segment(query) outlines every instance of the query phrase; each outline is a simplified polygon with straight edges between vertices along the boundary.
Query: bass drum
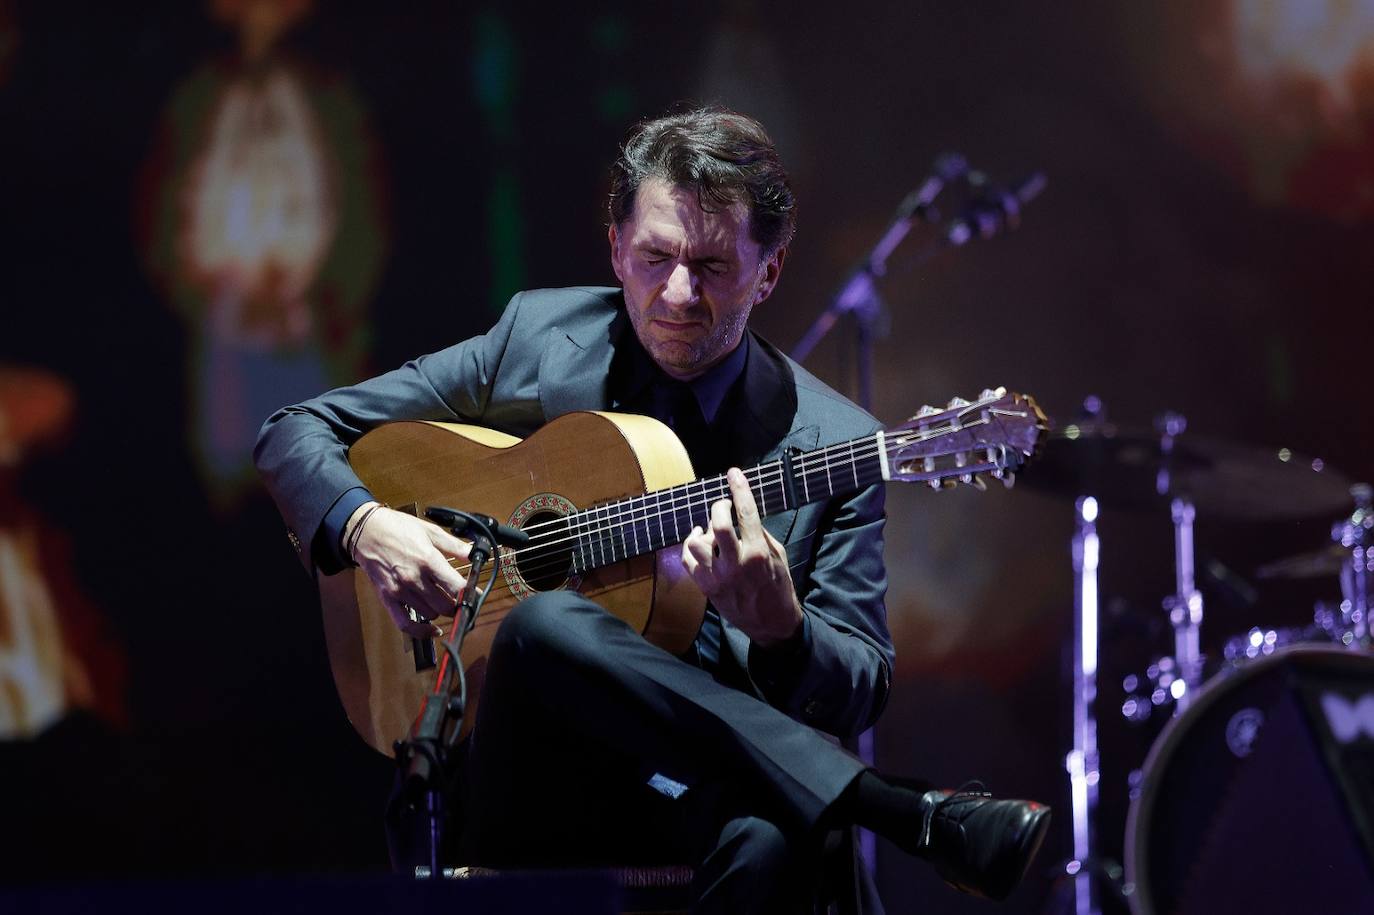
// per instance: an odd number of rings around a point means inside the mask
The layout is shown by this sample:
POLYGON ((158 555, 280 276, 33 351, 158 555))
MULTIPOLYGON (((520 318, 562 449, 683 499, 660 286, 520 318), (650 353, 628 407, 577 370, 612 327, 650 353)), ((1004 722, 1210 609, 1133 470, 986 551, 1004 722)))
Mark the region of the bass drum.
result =
POLYGON ((1374 912, 1374 659, 1368 653, 1317 646, 1293 646, 1248 664, 1207 683, 1184 713, 1167 724, 1150 751, 1127 822, 1126 863, 1132 911, 1138 915, 1213 913, 1374 912))

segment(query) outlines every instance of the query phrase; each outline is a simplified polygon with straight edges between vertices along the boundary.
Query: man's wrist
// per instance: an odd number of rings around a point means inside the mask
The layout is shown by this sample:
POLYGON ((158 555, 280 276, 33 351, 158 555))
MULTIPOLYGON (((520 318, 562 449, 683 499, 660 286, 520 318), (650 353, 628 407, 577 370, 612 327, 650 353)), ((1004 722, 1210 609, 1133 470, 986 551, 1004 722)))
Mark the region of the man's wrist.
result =
POLYGON ((779 638, 765 641, 755 640, 759 647, 770 655, 777 657, 787 657, 797 653, 807 644, 807 628, 805 614, 799 611, 795 627, 792 632, 779 638))
POLYGON ((356 564, 354 553, 356 546, 364 525, 372 513, 384 506, 375 500, 370 500, 358 506, 349 517, 344 526, 340 539, 341 551, 346 558, 356 564))

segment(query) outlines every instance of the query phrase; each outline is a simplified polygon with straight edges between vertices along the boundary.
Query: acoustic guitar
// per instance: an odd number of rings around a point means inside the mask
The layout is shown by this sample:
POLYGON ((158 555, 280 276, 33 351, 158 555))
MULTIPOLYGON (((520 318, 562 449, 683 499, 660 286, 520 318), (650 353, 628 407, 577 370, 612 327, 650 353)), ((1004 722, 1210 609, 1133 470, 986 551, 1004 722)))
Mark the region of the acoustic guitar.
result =
MULTIPOLYGON (((582 411, 558 417, 525 440, 482 427, 440 422, 396 422, 371 430, 349 449, 350 466, 379 501, 419 516, 432 504, 495 516, 531 536, 528 546, 501 549, 499 580, 483 582, 490 594, 462 648, 469 697, 464 729, 473 723, 491 641, 502 619, 518 601, 537 592, 570 587, 593 600, 668 652, 681 653, 693 642, 703 618, 706 600, 682 568, 678 546, 696 525, 707 526, 710 504, 730 495, 723 475, 696 480, 689 458, 671 430, 651 417, 582 411)), ((981 487, 987 475, 1010 483, 1014 471, 1032 454, 1048 422, 1032 398, 1000 389, 985 391, 975 403, 956 398, 943 409, 926 407, 901 425, 807 452, 793 452, 744 471, 763 518, 885 481, 927 482, 935 489, 967 482, 981 487)), ((399 632, 365 575, 356 569, 320 578, 327 646, 335 682, 350 721, 368 745, 390 756, 393 742, 406 737, 425 696, 434 688, 434 647, 399 632)), ((435 622, 449 635, 454 621, 443 618, 435 622)))

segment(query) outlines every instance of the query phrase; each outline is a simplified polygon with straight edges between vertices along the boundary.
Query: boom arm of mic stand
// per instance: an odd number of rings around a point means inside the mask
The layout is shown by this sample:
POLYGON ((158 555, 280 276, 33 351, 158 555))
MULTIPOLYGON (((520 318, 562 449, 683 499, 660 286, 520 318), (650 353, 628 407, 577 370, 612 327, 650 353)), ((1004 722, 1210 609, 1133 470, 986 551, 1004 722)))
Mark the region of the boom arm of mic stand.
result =
MULTIPOLYGON (((937 167, 942 179, 933 178, 904 198, 893 219, 861 264, 851 274, 825 310, 813 322, 789 355, 799 362, 804 360, 843 315, 853 315, 859 323, 859 362, 861 375, 870 355, 864 348, 874 339, 874 330, 885 313, 875 280, 888 271, 888 260, 918 219, 932 224, 940 216, 930 202, 947 180, 951 180, 967 168, 962 158, 950 154, 943 168, 937 167)), ((869 381, 861 376, 859 386, 862 393, 867 391, 869 381)), ((859 404, 865 409, 871 406, 865 392, 859 404)))

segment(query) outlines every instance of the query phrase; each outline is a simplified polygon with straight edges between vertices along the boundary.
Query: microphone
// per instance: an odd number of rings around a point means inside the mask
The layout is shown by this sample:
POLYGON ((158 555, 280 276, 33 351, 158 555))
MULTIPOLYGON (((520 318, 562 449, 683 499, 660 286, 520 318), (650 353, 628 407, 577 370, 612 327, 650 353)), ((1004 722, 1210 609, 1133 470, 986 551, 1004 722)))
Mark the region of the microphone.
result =
MULTIPOLYGON (((885 274, 887 259, 910 231, 913 221, 918 218, 929 224, 940 218, 933 206, 933 201, 947 184, 965 175, 968 171, 967 161, 960 153, 949 152, 938 156, 933 166, 933 171, 918 188, 910 192, 901 202, 891 223, 883 236, 874 247, 863 264, 855 270, 837 297, 837 301, 863 301, 873 298, 872 278, 885 274)), ((803 356, 811 349, 806 340, 796 348, 803 356)), ((792 358, 798 358, 795 351, 792 358)))
POLYGON ((499 523, 494 517, 475 513, 468 513, 441 506, 428 506, 425 511, 425 517, 445 528, 455 536, 463 537, 474 531, 485 535, 488 531, 498 544, 509 547, 523 547, 531 541, 529 535, 520 529, 499 523))
POLYGON ((909 193, 899 206, 896 217, 897 221, 907 220, 917 215, 927 218, 939 218, 932 213, 932 205, 936 198, 946 185, 964 176, 968 171, 968 163, 964 156, 956 152, 946 152, 937 157, 933 165, 933 171, 918 188, 909 193))
MULTIPOLYGON (((990 239, 1004 231, 1012 231, 1019 227, 1021 209, 1044 190, 1048 182, 1044 173, 1036 171, 1009 188, 984 183, 946 233, 946 240, 953 246, 963 245, 976 235, 983 239, 990 239)), ((970 175, 970 184, 980 184, 970 175)))

